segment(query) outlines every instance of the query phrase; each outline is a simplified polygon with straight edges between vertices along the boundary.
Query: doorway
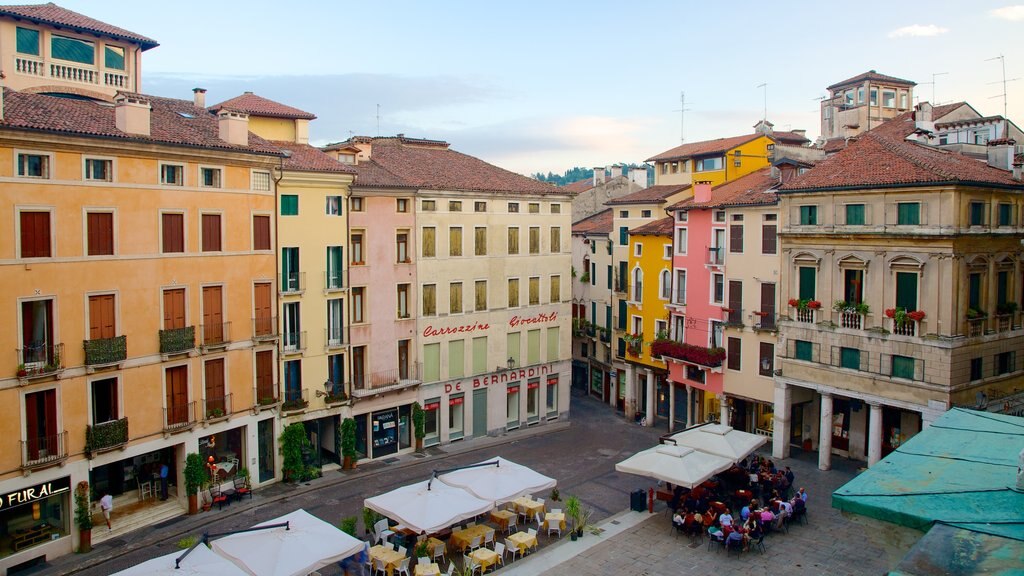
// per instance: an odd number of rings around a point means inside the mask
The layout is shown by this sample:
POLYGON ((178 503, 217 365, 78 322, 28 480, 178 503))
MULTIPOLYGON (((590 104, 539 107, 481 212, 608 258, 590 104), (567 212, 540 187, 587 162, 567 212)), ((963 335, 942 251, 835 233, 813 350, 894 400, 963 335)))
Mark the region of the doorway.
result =
POLYGON ((478 389, 473 391, 473 437, 482 437, 486 435, 487 431, 487 389, 478 389))

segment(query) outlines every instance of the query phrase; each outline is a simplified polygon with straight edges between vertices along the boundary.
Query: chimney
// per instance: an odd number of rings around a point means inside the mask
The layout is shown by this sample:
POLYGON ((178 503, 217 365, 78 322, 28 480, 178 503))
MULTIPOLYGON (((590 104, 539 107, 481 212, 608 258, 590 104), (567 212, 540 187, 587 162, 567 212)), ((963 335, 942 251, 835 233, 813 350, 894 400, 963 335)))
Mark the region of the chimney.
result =
POLYGON ((928 132, 934 132, 935 129, 932 115, 933 109, 931 104, 927 102, 922 102, 915 107, 914 115, 915 127, 920 130, 924 130, 928 132))
POLYGON ((616 178, 622 176, 622 165, 612 165, 610 168, 610 179, 616 178))
POLYGON ((605 169, 602 165, 602 167, 595 167, 593 170, 593 184, 595 187, 605 182, 605 169))
POLYGON ((151 106, 148 101, 140 97, 119 93, 115 98, 115 124, 117 129, 127 134, 132 134, 150 136, 150 123, 151 106))
POLYGON ((711 194, 712 186, 710 181, 699 181, 694 183, 693 187, 694 195, 694 201, 697 203, 706 203, 711 201, 711 194))
POLYGON ((1012 170, 1012 176, 1014 180, 1018 181, 1022 181, 1022 168, 1024 168, 1024 154, 1017 154, 1014 159, 1012 170))
POLYGON ((629 170, 629 177, 630 181, 642 188, 647 188, 648 182, 648 172, 646 164, 645 166, 635 167, 629 170))
POLYGON ((798 135, 798 136, 806 138, 806 129, 793 129, 795 130, 791 130, 792 133, 798 135))
POLYGON ((244 113, 226 109, 222 109, 218 114, 219 134, 219 138, 224 141, 233 145, 244 146, 248 146, 248 115, 244 113))
POLYGON ((205 88, 200 88, 198 87, 193 89, 194 99, 194 107, 206 109, 205 100, 205 95, 207 91, 205 88))
POLYGON ((1016 141, 1009 138, 991 139, 987 144, 986 148, 988 165, 1003 170, 1012 170, 1013 166, 1015 147, 1016 141))
POLYGON ((6 77, 2 71, 0 71, 0 121, 3 121, 4 117, 4 85, 3 81, 6 77))

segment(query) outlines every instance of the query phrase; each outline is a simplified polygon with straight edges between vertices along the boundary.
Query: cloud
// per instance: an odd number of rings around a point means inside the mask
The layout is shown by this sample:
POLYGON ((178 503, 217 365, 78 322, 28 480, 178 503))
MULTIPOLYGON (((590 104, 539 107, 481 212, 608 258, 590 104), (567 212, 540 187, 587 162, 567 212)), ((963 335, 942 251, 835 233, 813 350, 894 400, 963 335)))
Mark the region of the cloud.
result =
POLYGON ((887 36, 891 38, 910 37, 934 37, 950 31, 946 28, 931 24, 925 25, 915 24, 913 25, 905 26, 891 31, 887 36))
POLYGON ((991 10, 990 15, 1000 19, 1011 21, 1019 21, 1024 20, 1024 5, 1011 5, 1000 8, 991 10))

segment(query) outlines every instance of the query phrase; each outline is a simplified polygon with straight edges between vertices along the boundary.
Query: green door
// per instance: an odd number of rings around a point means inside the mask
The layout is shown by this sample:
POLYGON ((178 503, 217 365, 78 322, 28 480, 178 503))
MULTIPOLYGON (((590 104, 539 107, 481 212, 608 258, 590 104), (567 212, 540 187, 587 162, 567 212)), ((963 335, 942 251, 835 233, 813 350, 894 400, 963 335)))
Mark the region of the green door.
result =
POLYGON ((486 435, 487 431, 487 389, 478 389, 473 391, 472 405, 473 417, 473 437, 482 437, 486 435))

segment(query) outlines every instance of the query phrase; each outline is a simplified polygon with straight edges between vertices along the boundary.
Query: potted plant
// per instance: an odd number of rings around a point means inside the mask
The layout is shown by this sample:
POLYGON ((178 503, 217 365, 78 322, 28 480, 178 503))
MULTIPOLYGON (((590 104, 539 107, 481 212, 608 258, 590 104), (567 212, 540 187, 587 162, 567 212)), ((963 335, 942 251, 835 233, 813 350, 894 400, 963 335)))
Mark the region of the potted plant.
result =
POLYGON ((415 448, 417 452, 422 452, 423 448, 423 440, 425 436, 425 412, 417 401, 412 404, 412 417, 414 429, 415 442, 415 448))
POLYGON ((870 307, 867 303, 861 302, 854 305, 854 311, 858 314, 865 316, 870 313, 870 307))
POLYGON ((997 315, 1008 315, 1012 314, 1017 311, 1018 307, 1016 302, 1009 301, 1002 304, 997 305, 996 310, 997 315))
POLYGON ((415 557, 418 558, 429 557, 430 554, 426 539, 427 538, 422 538, 415 546, 415 557))
POLYGON ((551 489, 550 498, 553 501, 558 501, 559 499, 560 494, 558 489, 556 488, 551 489))
POLYGON ((339 527, 342 531, 351 536, 357 537, 356 530, 358 519, 354 516, 349 516, 341 519, 339 527))
POLYGON ((27 370, 24 363, 17 365, 16 376, 19 378, 23 378, 27 376, 27 370))
POLYGON ((300 482, 305 469, 303 452, 309 448, 310 443, 302 423, 294 423, 284 428, 279 440, 281 445, 280 451, 283 457, 282 466, 285 481, 300 482))
POLYGON ((90 494, 89 483, 86 481, 80 481, 77 485, 74 493, 75 511, 75 524, 79 531, 80 542, 79 547, 79 552, 84 553, 91 551, 91 530, 93 526, 92 517, 90 506, 90 494))
POLYGON ((822 303, 820 301, 814 300, 809 300, 806 304, 807 308, 814 310, 818 310, 822 307, 822 303))
POLYGON ((365 506, 362 511, 362 517, 365 531, 367 535, 372 535, 373 526, 383 517, 373 510, 365 506))
POLYGON ((907 318, 916 322, 920 322, 924 319, 926 315, 924 311, 919 310, 915 310, 907 313, 907 318))
POLYGON ((797 308, 801 307, 801 300, 794 298, 792 298, 788 300, 788 305, 791 307, 797 307, 797 308))
POLYGON ((186 490, 188 497, 188 514, 193 515, 198 512, 198 506, 197 493, 200 489, 208 480, 208 473, 201 456, 197 453, 189 453, 186 457, 185 467, 183 472, 186 490))
POLYGON ((342 440, 341 444, 343 459, 343 470, 350 470, 354 468, 357 457, 356 446, 356 424, 354 419, 350 418, 346 418, 341 424, 342 434, 342 440))
POLYGON ((581 504, 577 496, 571 495, 566 499, 565 503, 564 512, 566 517, 571 520, 571 536, 572 540, 576 540, 578 536, 577 533, 578 522, 580 518, 581 504))

